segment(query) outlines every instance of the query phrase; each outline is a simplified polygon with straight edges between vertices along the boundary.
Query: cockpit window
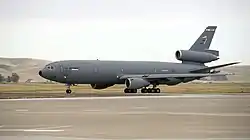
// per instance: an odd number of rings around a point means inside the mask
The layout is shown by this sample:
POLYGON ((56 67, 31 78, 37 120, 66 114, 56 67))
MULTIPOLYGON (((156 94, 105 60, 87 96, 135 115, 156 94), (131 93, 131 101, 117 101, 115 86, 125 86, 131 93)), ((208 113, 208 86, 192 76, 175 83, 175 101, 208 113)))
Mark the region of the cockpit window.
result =
POLYGON ((49 69, 53 69, 55 67, 51 66, 48 66, 45 68, 49 69))

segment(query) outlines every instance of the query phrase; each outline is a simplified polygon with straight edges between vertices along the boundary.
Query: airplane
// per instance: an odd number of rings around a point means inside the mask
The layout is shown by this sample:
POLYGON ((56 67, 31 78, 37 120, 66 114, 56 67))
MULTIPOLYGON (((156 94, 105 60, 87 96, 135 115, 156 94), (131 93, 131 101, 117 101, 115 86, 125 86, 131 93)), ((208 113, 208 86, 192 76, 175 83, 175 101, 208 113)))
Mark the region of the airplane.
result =
POLYGON ((66 84, 66 94, 71 94, 71 86, 82 84, 89 84, 94 89, 99 89, 99 90, 108 88, 117 84, 125 84, 124 93, 137 93, 139 89, 143 93, 158 93, 162 92, 158 86, 163 85, 173 86, 182 83, 186 83, 206 77, 211 76, 220 76, 231 75, 226 73, 222 73, 215 69, 219 68, 240 63, 241 62, 236 62, 219 65, 209 67, 204 64, 219 60, 219 51, 209 49, 216 30, 218 26, 207 26, 202 33, 194 43, 189 50, 178 50, 174 53, 177 60, 181 61, 182 63, 153 61, 124 61, 90 60, 65 60, 57 61, 47 64, 43 69, 38 72, 41 77, 53 81, 66 84), (152 85, 152 89, 148 87, 152 85))

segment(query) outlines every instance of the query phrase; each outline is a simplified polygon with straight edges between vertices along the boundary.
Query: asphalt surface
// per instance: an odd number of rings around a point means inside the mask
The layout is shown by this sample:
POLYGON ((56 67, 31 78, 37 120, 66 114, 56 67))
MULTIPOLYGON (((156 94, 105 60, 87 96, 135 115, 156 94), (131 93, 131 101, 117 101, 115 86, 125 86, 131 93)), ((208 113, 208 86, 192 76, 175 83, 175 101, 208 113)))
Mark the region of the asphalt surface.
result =
POLYGON ((204 139, 208 138, 213 139, 250 139, 250 95, 184 95, 182 96, 166 96, 162 97, 158 96, 124 97, 87 97, 83 98, 39 99, 11 99, 13 100, 4 99, 0 100, 0 140, 28 140, 33 139, 40 140, 53 140, 110 139, 191 139, 204 139))

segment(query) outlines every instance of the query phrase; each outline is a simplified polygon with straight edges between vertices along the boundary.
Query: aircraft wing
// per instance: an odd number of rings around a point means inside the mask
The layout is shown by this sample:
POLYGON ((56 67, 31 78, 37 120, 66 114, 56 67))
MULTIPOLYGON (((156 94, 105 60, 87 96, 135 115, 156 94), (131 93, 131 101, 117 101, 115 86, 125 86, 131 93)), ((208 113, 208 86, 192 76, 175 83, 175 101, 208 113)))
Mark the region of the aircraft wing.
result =
POLYGON ((219 76, 232 75, 232 73, 188 73, 186 74, 154 74, 138 75, 124 75, 119 77, 120 79, 135 78, 152 79, 158 79, 175 78, 199 78, 211 76, 219 76))

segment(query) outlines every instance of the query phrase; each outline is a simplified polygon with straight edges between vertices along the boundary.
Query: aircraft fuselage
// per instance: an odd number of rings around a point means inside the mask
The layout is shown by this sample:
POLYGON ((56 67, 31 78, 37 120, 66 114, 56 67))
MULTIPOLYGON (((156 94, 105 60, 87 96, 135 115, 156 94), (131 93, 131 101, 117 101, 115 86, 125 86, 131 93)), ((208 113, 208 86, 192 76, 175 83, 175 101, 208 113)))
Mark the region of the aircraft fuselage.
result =
POLYGON ((173 63, 165 62, 143 61, 111 61, 89 60, 67 60, 63 61, 59 61, 48 64, 42 71, 42 75, 46 75, 45 79, 50 79, 50 80, 62 83, 75 84, 124 84, 124 80, 121 80, 117 77, 122 75, 139 74, 168 74, 189 73, 189 71, 202 68, 206 66, 193 65, 189 64, 173 63))

